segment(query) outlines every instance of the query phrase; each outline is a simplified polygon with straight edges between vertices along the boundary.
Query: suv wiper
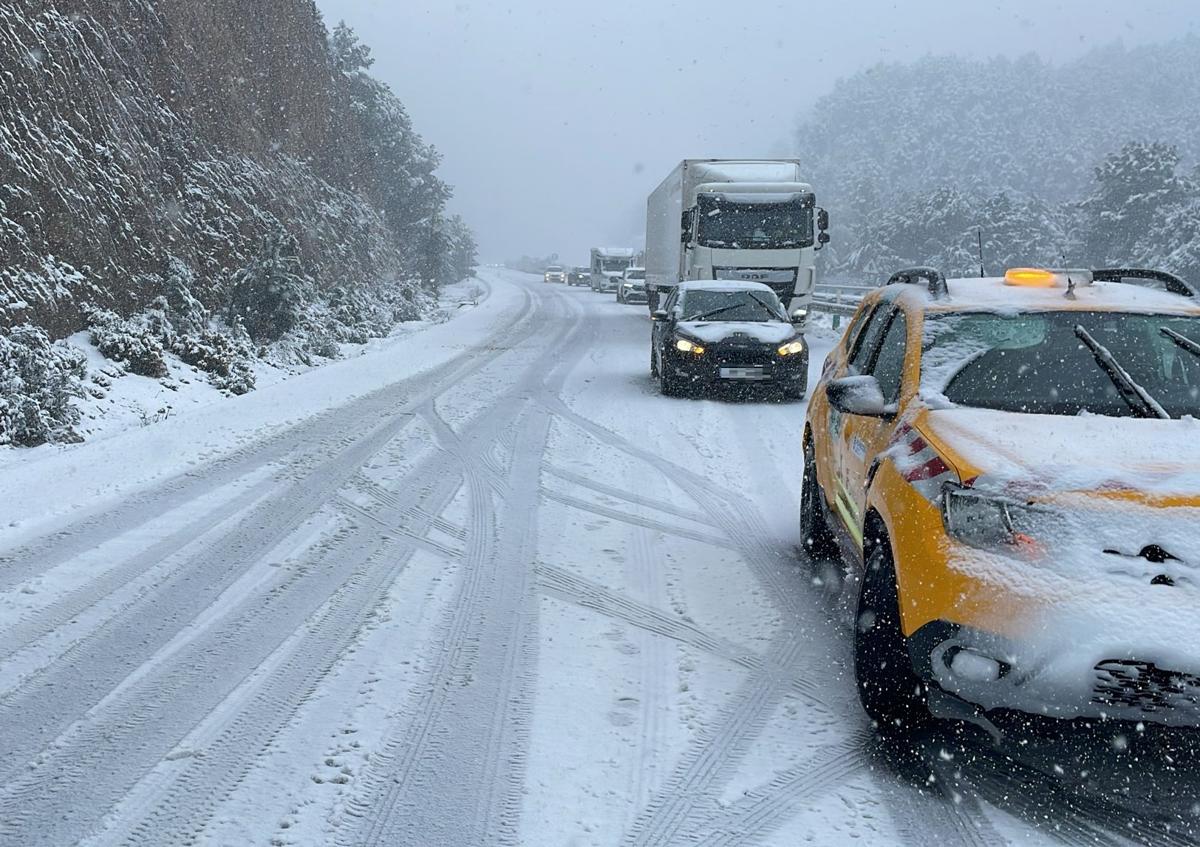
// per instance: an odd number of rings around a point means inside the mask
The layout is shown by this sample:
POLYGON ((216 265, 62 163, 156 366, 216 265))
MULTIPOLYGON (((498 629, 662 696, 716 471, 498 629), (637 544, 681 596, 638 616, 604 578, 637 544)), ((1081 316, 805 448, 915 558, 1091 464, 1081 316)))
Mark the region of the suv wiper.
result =
POLYGON ((716 316, 716 315, 736 309, 740 308, 745 304, 739 303, 718 308, 697 316, 686 317, 683 321, 703 321, 716 316))
POLYGON ((1156 400, 1141 386, 1130 375, 1116 360, 1110 351, 1102 345, 1081 325, 1076 325, 1073 332, 1089 349, 1096 361, 1117 387, 1122 397, 1138 417, 1151 418, 1170 419, 1170 416, 1156 400))
POLYGON ((768 302, 763 300, 752 294, 750 296, 753 301, 764 308, 768 312, 771 317, 779 318, 780 316, 773 306, 768 302))
POLYGON ((1160 332, 1167 337, 1179 347, 1184 350, 1200 357, 1200 344, 1167 327, 1161 327, 1160 332))

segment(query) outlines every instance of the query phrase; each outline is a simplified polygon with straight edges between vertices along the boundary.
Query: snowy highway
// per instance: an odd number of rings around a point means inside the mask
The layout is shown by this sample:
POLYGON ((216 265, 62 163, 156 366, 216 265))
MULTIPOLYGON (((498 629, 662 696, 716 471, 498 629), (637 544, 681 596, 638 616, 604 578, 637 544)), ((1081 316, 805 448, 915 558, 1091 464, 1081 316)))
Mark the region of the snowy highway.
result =
MULTIPOLYGON (((1004 749, 946 727, 883 743, 856 703, 845 609, 832 595, 827 564, 809 564, 796 548, 803 402, 662 398, 648 374, 648 311, 526 275, 490 269, 480 273, 488 297, 464 315, 386 347, 199 413, 8 466, 0 492, 10 504, 0 549, 0 844, 461 845, 869 844, 1194 843, 1195 779, 1165 767, 1160 739, 1129 739, 1125 757, 1141 756, 1137 777, 1076 738, 1004 749)), ((812 336, 811 384, 834 338, 812 336)))

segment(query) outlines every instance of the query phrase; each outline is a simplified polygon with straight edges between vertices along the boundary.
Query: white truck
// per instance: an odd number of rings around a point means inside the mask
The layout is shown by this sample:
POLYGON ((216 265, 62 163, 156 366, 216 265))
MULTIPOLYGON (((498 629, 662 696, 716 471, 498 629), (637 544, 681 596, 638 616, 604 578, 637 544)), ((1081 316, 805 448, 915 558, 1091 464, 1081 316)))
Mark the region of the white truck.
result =
POLYGON ((685 280, 722 279, 762 282, 772 287, 791 314, 808 312, 816 279, 815 253, 829 241, 827 213, 817 208, 812 186, 802 181, 798 160, 749 160, 691 159, 680 162, 647 199, 646 271, 649 306, 652 313, 672 287, 685 280))
POLYGON ((607 247, 596 247, 591 249, 591 264, 590 285, 593 290, 607 292, 617 291, 625 269, 634 264, 636 252, 633 248, 607 247))

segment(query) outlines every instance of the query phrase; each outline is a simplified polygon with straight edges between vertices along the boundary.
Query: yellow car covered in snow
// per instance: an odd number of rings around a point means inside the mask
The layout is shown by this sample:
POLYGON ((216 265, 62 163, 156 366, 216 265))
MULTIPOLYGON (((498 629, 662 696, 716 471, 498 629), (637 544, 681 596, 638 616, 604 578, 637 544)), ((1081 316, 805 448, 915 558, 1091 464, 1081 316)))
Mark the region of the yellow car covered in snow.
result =
POLYGON ((1200 726, 1200 290, 1168 272, 1135 269, 1081 271, 1011 270, 1003 278, 951 279, 929 267, 900 272, 866 296, 828 360, 810 404, 805 427, 801 530, 813 560, 843 557, 854 617, 855 667, 860 698, 868 714, 881 725, 903 724, 933 714, 971 719, 993 729, 1000 717, 1010 714, 1200 726))

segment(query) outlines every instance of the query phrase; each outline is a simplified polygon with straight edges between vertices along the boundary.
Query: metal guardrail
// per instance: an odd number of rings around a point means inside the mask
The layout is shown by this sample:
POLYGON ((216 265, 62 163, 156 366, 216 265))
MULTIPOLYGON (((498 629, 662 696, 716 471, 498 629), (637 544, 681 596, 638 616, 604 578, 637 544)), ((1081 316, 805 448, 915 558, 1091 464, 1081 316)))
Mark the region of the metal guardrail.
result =
POLYGON ((814 290, 811 308, 816 311, 833 315, 833 328, 837 330, 842 316, 850 316, 856 311, 860 301, 867 292, 873 290, 874 286, 827 283, 819 283, 814 290))

